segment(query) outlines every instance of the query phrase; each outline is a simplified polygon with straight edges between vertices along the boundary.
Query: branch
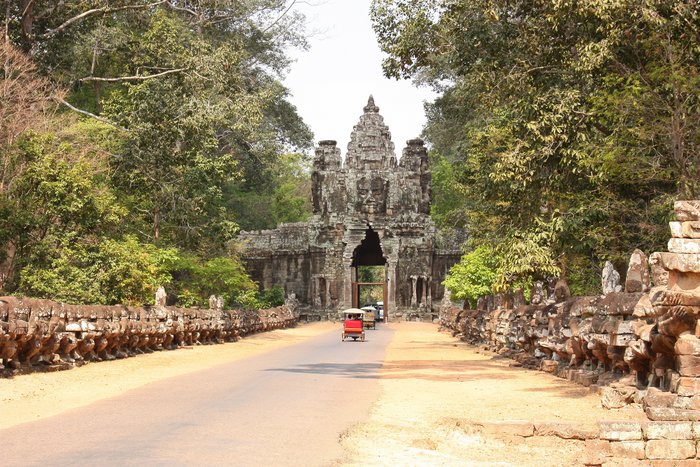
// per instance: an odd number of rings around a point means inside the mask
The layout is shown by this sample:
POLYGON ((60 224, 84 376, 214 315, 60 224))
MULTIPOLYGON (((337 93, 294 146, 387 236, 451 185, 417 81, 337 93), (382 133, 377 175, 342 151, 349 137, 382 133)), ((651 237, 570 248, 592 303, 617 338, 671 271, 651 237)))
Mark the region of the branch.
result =
POLYGON ((128 130, 124 128, 119 126, 113 122, 97 115, 84 110, 78 108, 72 105, 63 99, 59 97, 52 98, 59 103, 64 105, 70 109, 78 113, 92 118, 109 125, 122 131, 128 132, 128 130))
POLYGON ((264 33, 268 31, 278 23, 294 6, 297 2, 297 0, 293 0, 289 6, 268 26, 261 31, 264 33))
POLYGON ((94 77, 92 76, 79 79, 79 82, 93 81, 108 82, 136 81, 142 80, 146 80, 161 77, 170 74, 184 71, 188 68, 179 68, 167 70, 163 72, 150 75, 140 75, 112 78, 94 77))
POLYGON ((23 17, 28 13, 32 6, 35 1, 36 0, 30 0, 23 11, 21 16, 23 17))
POLYGON ((176 11, 180 11, 185 12, 193 16, 197 17, 201 16, 198 13, 191 9, 183 7, 179 7, 175 5, 172 1, 166 1, 167 6, 172 9, 176 11))
POLYGON ((106 7, 91 9, 69 19, 57 27, 49 30, 45 33, 39 36, 40 38, 45 39, 49 38, 61 32, 67 28, 72 24, 83 19, 83 18, 97 14, 103 14, 126 10, 143 9, 153 7, 166 3, 166 0, 161 0, 153 3, 134 5, 112 8, 106 7))

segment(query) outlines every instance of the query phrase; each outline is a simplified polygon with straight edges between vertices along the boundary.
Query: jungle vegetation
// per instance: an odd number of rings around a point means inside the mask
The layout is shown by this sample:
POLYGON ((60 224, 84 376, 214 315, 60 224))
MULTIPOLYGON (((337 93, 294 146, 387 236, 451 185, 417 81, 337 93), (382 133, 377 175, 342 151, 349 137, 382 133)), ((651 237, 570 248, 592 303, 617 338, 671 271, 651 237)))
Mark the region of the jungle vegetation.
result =
POLYGON ((600 290, 600 272, 605 261, 610 259, 624 276, 630 253, 637 247, 648 253, 665 250, 672 204, 675 199, 696 199, 700 194, 700 4, 693 0, 517 0, 373 0, 372 21, 382 50, 387 54, 383 66, 387 77, 412 79, 419 85, 432 86, 440 96, 427 106, 428 123, 423 134, 432 147, 434 201, 432 214, 439 226, 468 228, 469 238, 462 263, 454 268, 447 284, 458 298, 473 300, 484 294, 552 276, 567 277, 574 294, 597 294, 600 290))
POLYGON ((164 285, 179 305, 204 304, 210 293, 225 293, 228 303, 239 302, 258 307, 280 302, 279 290, 259 293, 238 259, 235 237, 239 230, 274 226, 279 221, 302 220, 308 213, 308 162, 302 152, 312 146, 312 134, 290 103, 281 79, 289 64, 288 47, 306 47, 303 18, 283 0, 142 0, 68 0, 59 2, 0 0, 2 35, 0 53, 0 291, 79 303, 150 303, 158 285, 164 285))

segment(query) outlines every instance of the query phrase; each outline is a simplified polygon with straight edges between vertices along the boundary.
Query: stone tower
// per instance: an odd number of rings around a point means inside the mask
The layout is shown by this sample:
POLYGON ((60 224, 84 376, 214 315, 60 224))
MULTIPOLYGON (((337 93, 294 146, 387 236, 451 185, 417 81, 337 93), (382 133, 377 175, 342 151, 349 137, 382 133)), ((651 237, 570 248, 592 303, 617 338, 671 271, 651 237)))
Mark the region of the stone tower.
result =
POLYGON ((431 178, 427 149, 421 139, 409 140, 398 162, 391 134, 371 96, 352 132, 344 163, 334 140, 321 141, 315 152, 312 176, 312 194, 313 216, 309 223, 282 224, 275 230, 241 233, 246 246, 243 257, 253 278, 265 287, 283 285, 287 293, 293 292, 307 308, 308 316, 333 317, 342 309, 358 306, 359 286, 356 268, 364 266, 383 266, 385 306, 391 319, 433 319, 432 302, 443 295, 442 281, 450 266, 460 259, 459 240, 452 245, 436 245, 437 231, 430 216, 431 178))

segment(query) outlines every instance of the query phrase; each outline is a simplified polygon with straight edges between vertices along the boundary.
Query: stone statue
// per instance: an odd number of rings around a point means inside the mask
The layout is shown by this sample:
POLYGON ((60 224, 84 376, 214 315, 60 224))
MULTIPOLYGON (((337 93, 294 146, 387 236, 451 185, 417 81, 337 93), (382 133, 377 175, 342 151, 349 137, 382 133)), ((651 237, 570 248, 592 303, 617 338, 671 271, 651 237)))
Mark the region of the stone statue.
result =
POLYGON ((649 263, 646 254, 637 248, 630 257, 625 283, 625 293, 649 292, 650 284, 649 263))
POLYGON ((610 293, 619 292, 623 290, 620 284, 620 275, 615 269, 613 265, 610 261, 606 261, 602 274, 602 289, 604 296, 610 293))
POLYGON ((544 289, 544 284, 540 281, 536 281, 533 285, 531 294, 531 298, 530 303, 533 305, 537 305, 542 303, 546 300, 544 289))
POLYGON ((167 295, 165 290, 163 286, 159 286, 155 296, 155 305, 158 306, 164 306, 166 305, 167 295))

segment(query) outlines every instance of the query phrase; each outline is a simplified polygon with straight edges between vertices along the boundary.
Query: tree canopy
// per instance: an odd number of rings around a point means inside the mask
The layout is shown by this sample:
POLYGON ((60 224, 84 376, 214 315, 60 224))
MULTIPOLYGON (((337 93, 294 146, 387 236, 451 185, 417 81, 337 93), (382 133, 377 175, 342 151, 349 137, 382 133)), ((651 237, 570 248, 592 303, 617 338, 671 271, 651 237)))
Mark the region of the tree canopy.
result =
POLYGON ((247 194, 263 194, 267 200, 256 212, 261 219, 303 220, 309 208, 297 200, 304 197, 305 160, 295 154, 311 146, 312 135, 290 102, 280 79, 290 63, 285 51, 290 47, 306 47, 303 18, 288 1, 272 0, 124 1, 76 0, 62 2, 8 1, 0 2, 4 31, 0 60, 3 65, 0 114, 0 212, 7 217, 0 227, 0 289, 73 301, 104 303, 147 301, 159 284, 175 281, 172 286, 203 301, 211 289, 194 284, 207 281, 212 270, 231 272, 234 283, 218 283, 233 301, 236 293, 248 293, 252 287, 236 256, 235 238, 241 222, 247 223, 248 206, 238 201, 247 194), (292 179, 302 187, 289 187, 292 179), (181 283, 188 276, 193 284, 181 283))
POLYGON ((433 86, 441 95, 427 107, 428 121, 424 135, 433 148, 433 160, 439 161, 434 211, 439 224, 468 228, 471 248, 484 245, 497 251, 500 259, 496 289, 523 280, 562 274, 570 280, 574 293, 597 291, 600 268, 606 259, 622 267, 631 251, 638 247, 646 251, 662 249, 668 235, 666 226, 672 199, 700 196, 700 8, 695 1, 670 0, 644 1, 640 0, 598 1, 373 0, 372 19, 381 49, 387 54, 383 70, 388 77, 412 78, 419 84, 433 86))

